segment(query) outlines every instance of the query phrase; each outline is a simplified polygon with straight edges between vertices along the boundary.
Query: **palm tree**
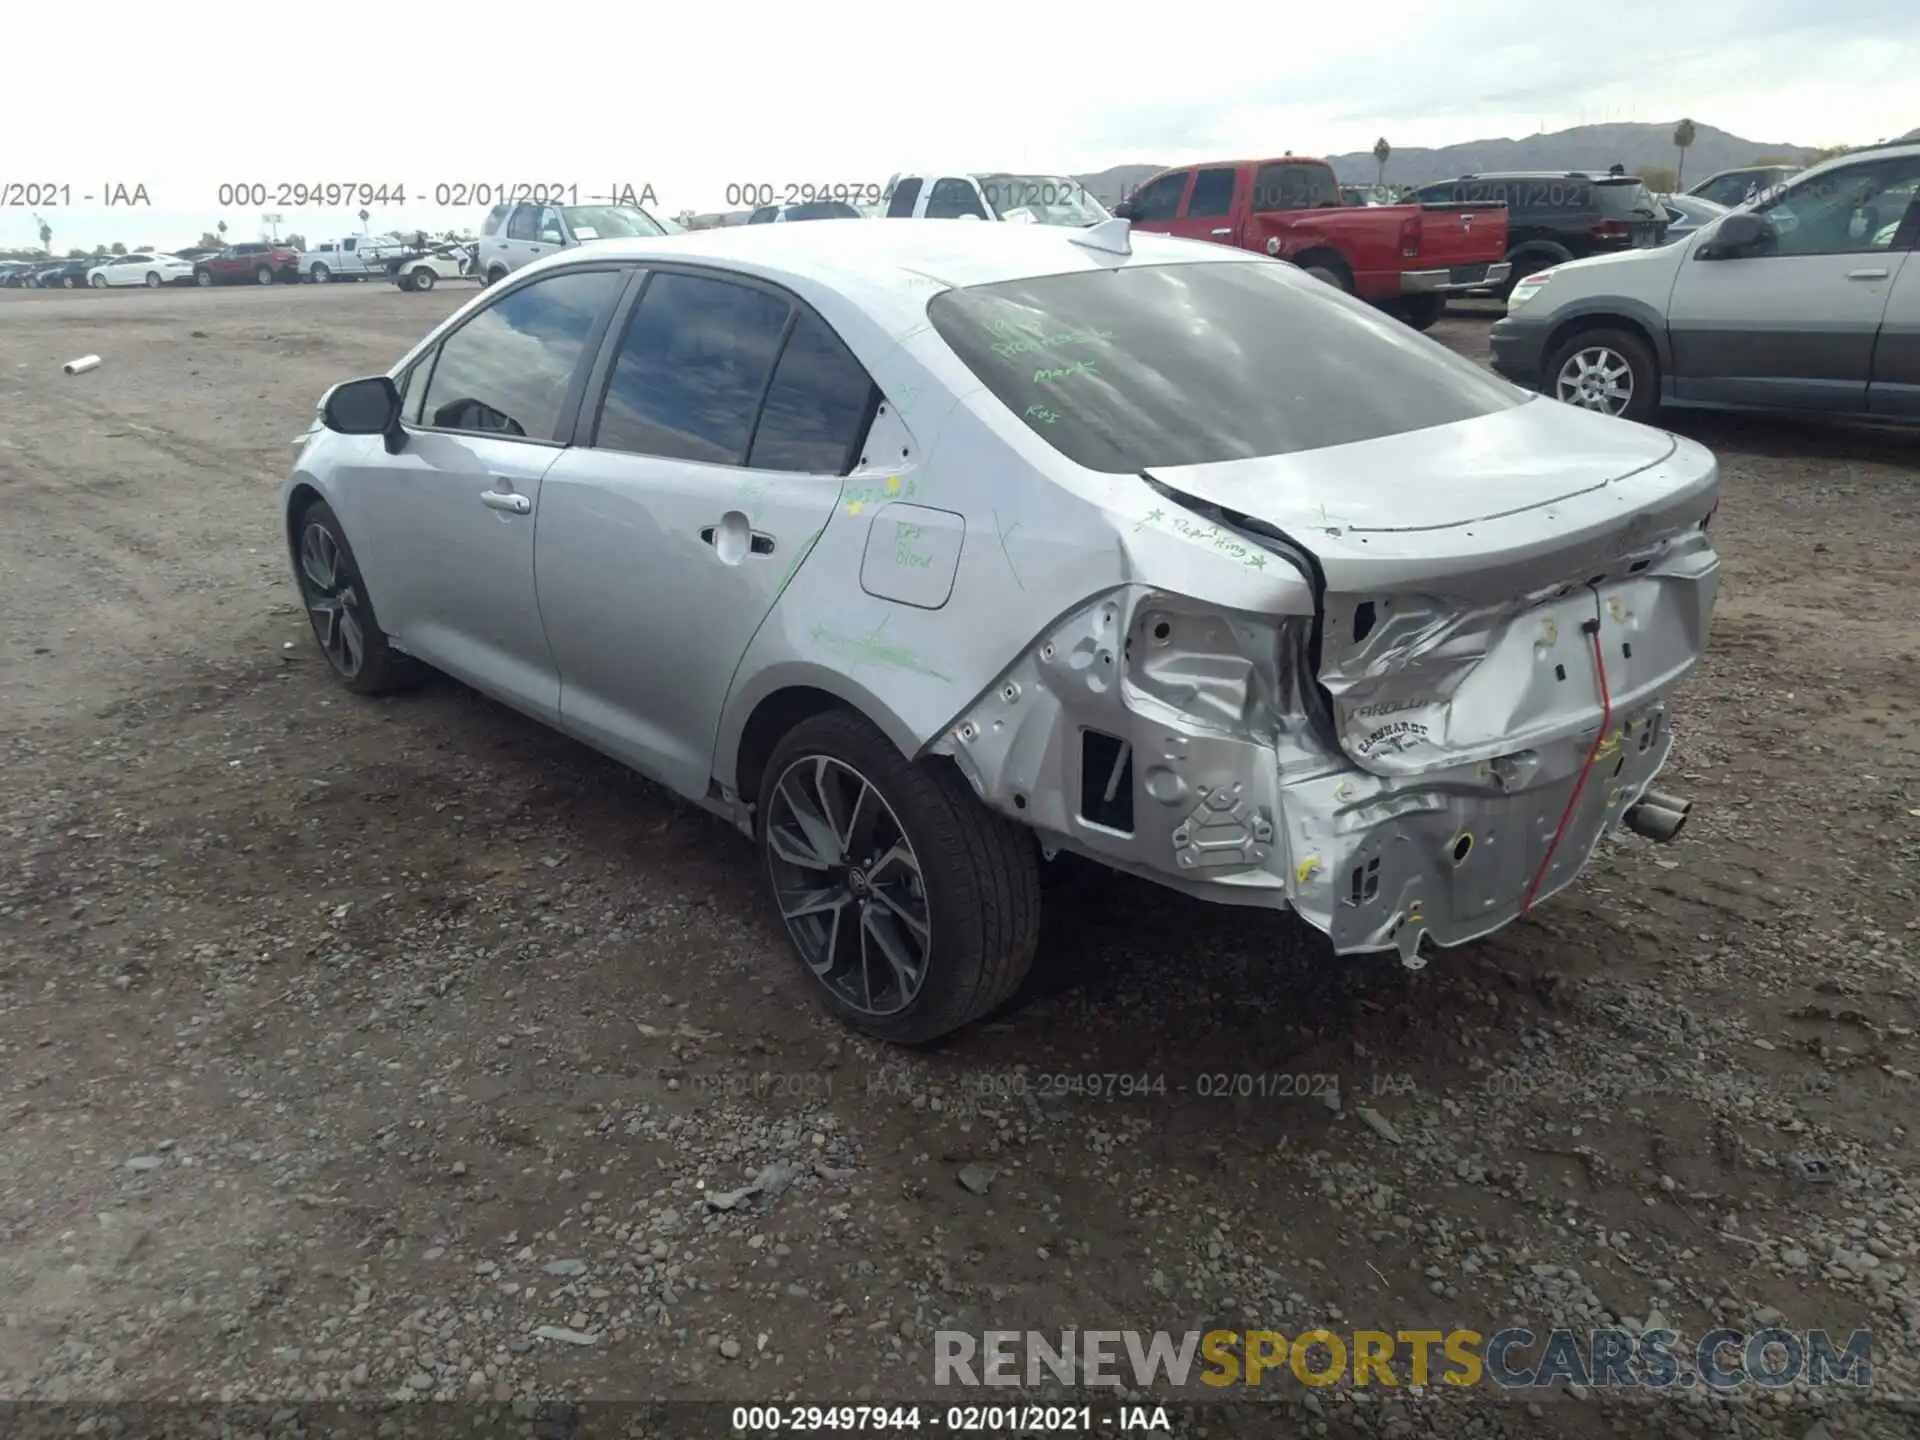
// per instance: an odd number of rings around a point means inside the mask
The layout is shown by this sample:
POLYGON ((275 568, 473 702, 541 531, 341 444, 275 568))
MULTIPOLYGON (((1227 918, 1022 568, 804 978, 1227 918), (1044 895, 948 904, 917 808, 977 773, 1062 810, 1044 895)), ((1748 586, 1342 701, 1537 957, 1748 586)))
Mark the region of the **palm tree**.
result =
POLYGON ((1377 139, 1372 151, 1377 163, 1377 184, 1384 189, 1384 174, 1386 165, 1391 154, 1391 147, 1387 139, 1383 136, 1377 139))
POLYGON ((1672 138, 1678 152, 1678 158, 1675 174, 1675 190, 1679 191, 1684 173, 1684 163, 1686 151, 1692 146, 1697 137, 1695 123, 1689 118, 1683 118, 1675 128, 1672 138))
POLYGON ((225 238, 228 228, 227 222, 222 220, 217 222, 216 229, 218 233, 219 242, 223 248, 225 244, 225 238))
POLYGON ((370 210, 363 208, 358 213, 358 217, 361 223, 363 231, 365 231, 370 218, 370 210))
POLYGON ((42 220, 38 233, 42 248, 51 254, 50 245, 52 234, 51 226, 42 220))

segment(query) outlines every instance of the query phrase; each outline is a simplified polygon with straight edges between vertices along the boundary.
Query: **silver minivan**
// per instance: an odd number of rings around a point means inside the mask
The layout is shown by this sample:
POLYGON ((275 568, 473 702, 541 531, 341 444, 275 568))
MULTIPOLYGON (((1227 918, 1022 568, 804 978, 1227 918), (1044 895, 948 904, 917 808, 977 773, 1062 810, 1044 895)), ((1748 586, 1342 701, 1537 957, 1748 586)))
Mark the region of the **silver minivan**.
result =
POLYGON ((571 205, 512 201, 496 204, 486 218, 478 244, 477 271, 484 286, 547 254, 595 239, 655 237, 669 233, 668 228, 637 205, 608 203, 571 205))

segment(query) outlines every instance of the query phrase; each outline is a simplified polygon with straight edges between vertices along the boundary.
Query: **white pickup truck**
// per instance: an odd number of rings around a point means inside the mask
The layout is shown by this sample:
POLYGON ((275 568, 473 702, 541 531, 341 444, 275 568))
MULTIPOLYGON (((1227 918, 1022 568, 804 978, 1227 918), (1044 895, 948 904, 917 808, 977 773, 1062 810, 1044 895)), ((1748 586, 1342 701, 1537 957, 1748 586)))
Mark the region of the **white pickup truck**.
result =
POLYGON ((945 172, 896 173, 885 190, 885 218, 962 218, 1085 228, 1112 218, 1110 212, 1076 180, 1069 176, 1000 172, 945 172))
POLYGON ((300 253, 299 270, 302 280, 314 283, 327 283, 332 280, 375 276, 386 277, 389 259, 404 252, 408 247, 395 239, 360 236, 323 243, 300 253))

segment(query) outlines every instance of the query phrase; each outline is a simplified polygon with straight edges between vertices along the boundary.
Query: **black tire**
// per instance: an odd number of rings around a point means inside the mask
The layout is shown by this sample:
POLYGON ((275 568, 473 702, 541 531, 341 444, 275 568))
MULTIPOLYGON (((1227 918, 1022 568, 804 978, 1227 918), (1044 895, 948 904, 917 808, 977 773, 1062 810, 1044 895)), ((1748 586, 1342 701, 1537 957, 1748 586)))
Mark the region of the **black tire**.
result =
POLYGON ((415 291, 422 292, 429 291, 434 287, 437 277, 433 271, 425 267, 415 269, 412 279, 412 287, 415 291))
POLYGON ((805 720, 784 736, 768 760, 756 818, 756 835, 768 876, 769 905, 810 985, 827 1010, 854 1029, 887 1042, 909 1046, 931 1044, 995 1010, 1018 991, 1032 964, 1039 934, 1040 886, 1036 848, 1029 833, 985 806, 947 761, 910 762, 870 721, 849 711, 831 711, 805 720), (875 788, 911 847, 924 886, 929 939, 919 988, 904 1006, 882 1015, 848 1004, 807 965, 781 913, 768 835, 776 786, 798 763, 819 755, 850 767, 875 788))
POLYGON ((349 543, 336 516, 324 502, 315 502, 302 512, 294 528, 293 556, 297 583, 318 644, 336 678, 350 692, 371 697, 393 693, 415 678, 416 666, 389 646, 349 543), (327 536, 337 558, 335 595, 342 597, 346 609, 353 613, 362 638, 360 662, 352 668, 342 664, 323 629, 324 621, 314 602, 322 588, 306 567, 305 559, 309 533, 317 528, 327 536))
POLYGON ((274 271, 269 266, 261 266, 256 271, 255 277, 258 284, 265 286, 274 283, 276 278, 274 271))
POLYGON ((202 269, 195 272, 194 278, 197 285, 201 287, 210 287, 214 282, 214 278, 210 271, 202 269))
POLYGON ((1353 293, 1353 284, 1351 276, 1343 264, 1335 260, 1323 260, 1315 258, 1302 262, 1301 267, 1306 273, 1347 293, 1353 293))
POLYGON ((1383 308, 1412 329, 1423 332, 1428 330, 1442 318, 1446 307, 1445 297, 1440 295, 1415 295, 1400 298, 1387 303, 1383 308))
POLYGON ((1541 377, 1541 391, 1551 398, 1642 423, 1651 423, 1659 407, 1659 368, 1651 348, 1639 334, 1624 329, 1603 327, 1580 330, 1557 345, 1547 358, 1541 377), (1611 409, 1566 398, 1562 378, 1578 357, 1596 360, 1602 354, 1614 356, 1624 363, 1631 381, 1631 390, 1623 407, 1611 409))

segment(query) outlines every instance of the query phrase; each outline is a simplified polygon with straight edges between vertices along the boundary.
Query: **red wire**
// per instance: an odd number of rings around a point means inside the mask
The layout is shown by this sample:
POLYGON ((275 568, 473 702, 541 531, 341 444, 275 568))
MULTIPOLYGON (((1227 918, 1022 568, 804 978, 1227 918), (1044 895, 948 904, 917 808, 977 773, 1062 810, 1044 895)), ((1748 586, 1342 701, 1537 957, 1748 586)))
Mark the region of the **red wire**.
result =
POLYGON ((1598 617, 1590 635, 1595 668, 1602 706, 1602 718, 1598 733, 1560 819, 1545 855, 1524 896, 1520 914, 1528 914, 1582 793, 1593 764, 1609 733, 1611 720, 1611 703, 1598 617))

